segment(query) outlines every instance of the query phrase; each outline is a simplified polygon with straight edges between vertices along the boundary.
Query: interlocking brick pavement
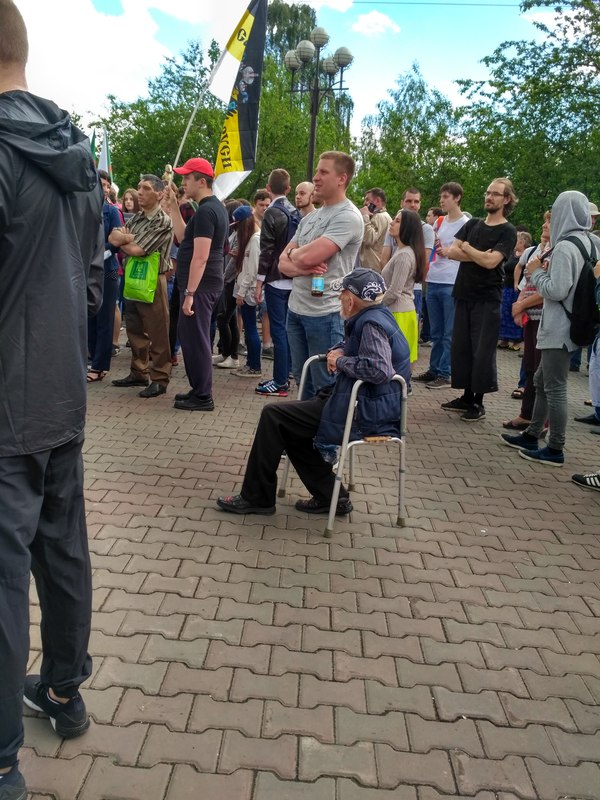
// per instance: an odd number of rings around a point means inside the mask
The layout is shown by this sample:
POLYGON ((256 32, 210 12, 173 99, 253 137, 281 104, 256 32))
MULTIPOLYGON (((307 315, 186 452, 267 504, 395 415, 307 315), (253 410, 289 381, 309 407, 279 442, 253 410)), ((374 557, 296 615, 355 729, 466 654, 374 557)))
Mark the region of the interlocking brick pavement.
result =
MULTIPOLYGON (((115 389, 106 381, 89 387, 89 423, 85 448, 87 505, 95 591, 91 645, 95 670, 83 692, 93 721, 88 734, 70 742, 58 740, 47 721, 27 711, 22 766, 34 800, 50 797, 67 800, 437 800, 469 797, 478 800, 600 800, 600 495, 584 492, 569 481, 570 474, 600 467, 600 441, 581 425, 569 422, 566 468, 549 470, 526 462, 499 441, 500 422, 518 413, 519 404, 510 398, 520 363, 515 353, 498 353, 502 391, 486 399, 487 419, 470 426, 438 407, 455 392, 433 392, 417 384, 410 399, 407 462, 408 527, 395 528, 396 475, 391 452, 359 450, 354 514, 337 520, 333 539, 323 539, 324 518, 310 518, 292 505, 305 492, 294 475, 274 517, 232 517, 216 510, 215 497, 239 488, 256 420, 264 402, 245 381, 216 369, 214 414, 173 411, 170 398, 185 385, 180 366, 166 396, 141 401, 134 390, 115 389)), ((569 380, 569 418, 585 412, 586 376, 572 373, 569 380)), ((33 594, 30 667, 39 667, 39 609, 33 594)), ((114 359, 111 378, 127 372, 127 353, 114 359)))

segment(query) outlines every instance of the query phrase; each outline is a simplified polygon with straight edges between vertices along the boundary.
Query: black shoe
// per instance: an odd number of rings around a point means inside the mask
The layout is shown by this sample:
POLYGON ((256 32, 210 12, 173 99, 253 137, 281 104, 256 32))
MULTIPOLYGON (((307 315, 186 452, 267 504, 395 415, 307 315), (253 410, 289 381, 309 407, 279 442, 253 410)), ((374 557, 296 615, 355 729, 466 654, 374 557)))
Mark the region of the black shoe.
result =
POLYGON ((422 382, 426 383, 434 381, 436 378, 438 376, 429 370, 427 370, 419 375, 411 377, 413 381, 422 382))
MULTIPOLYGON (((314 497, 306 500, 298 500, 295 504, 296 510, 304 511, 310 514, 328 514, 330 504, 314 497)), ((343 516, 352 512, 353 508, 351 501, 348 497, 343 497, 338 500, 336 510, 336 516, 343 516)))
POLYGON ((441 403, 441 408, 448 411, 465 412, 469 411, 473 408, 473 404, 466 402, 461 396, 445 403, 441 403))
POLYGON ((600 420, 595 413, 590 415, 585 416, 575 417, 574 420, 575 421, 586 424, 596 426, 600 426, 600 420))
POLYGON ((187 392, 181 393, 177 393, 174 398, 176 402, 177 401, 187 400, 189 398, 193 395, 193 389, 191 389, 187 392))
POLYGON ((484 419, 486 415, 485 409, 483 405, 473 404, 469 409, 462 414, 460 418, 465 421, 471 422, 472 421, 478 421, 484 419))
POLYGON ((156 397, 166 393, 166 386, 157 382, 151 382, 146 388, 139 393, 139 397, 146 398, 156 397))
POLYGON ((53 727, 59 736, 66 738, 74 738, 80 736, 89 728, 90 722, 83 700, 79 692, 65 704, 52 700, 49 695, 48 687, 40 682, 40 675, 30 675, 25 678, 23 702, 30 708, 48 716, 53 727))
POLYGON ((255 514, 270 515, 274 514, 276 510, 276 506, 266 507, 262 507, 254 506, 239 494, 231 496, 222 496, 217 499, 217 504, 220 509, 229 512, 237 514, 255 514))
POLYGON ((176 400, 174 404, 174 408, 182 410, 199 411, 213 411, 215 407, 213 399, 211 396, 199 396, 192 394, 186 399, 182 400, 176 400))
POLYGON ((569 372, 573 372, 578 373, 580 372, 580 367, 575 365, 570 365, 569 370, 569 372))
POLYGON ((147 379, 143 379, 137 378, 131 373, 124 378, 115 380, 112 381, 112 385, 119 387, 149 386, 149 382, 147 379))
POLYGON ((25 781, 16 763, 7 774, 6 772, 0 781, 0 800, 26 800, 27 796, 27 791, 25 781))

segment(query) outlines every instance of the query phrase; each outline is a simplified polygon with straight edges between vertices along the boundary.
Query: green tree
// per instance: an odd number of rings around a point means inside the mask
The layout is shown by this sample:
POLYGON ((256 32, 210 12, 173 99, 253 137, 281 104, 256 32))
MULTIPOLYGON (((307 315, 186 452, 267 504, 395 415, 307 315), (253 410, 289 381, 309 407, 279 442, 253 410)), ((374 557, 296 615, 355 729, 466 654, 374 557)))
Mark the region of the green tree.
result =
POLYGON ((535 24, 545 37, 543 41, 512 41, 503 43, 483 61, 490 73, 486 81, 461 81, 462 90, 469 103, 461 111, 461 124, 472 171, 470 179, 482 188, 493 177, 504 174, 511 178, 521 199, 513 218, 538 230, 543 212, 561 191, 571 188, 579 189, 593 199, 600 198, 600 183, 597 170, 589 167, 600 160, 600 135, 597 121, 600 115, 600 5, 594 0, 571 0, 562 3, 555 0, 523 0, 522 11, 548 11, 548 21, 538 20, 535 24))
POLYGON ((115 179, 121 188, 137 185, 140 173, 149 171, 162 176, 166 164, 173 161, 195 104, 200 100, 199 108, 182 153, 182 160, 200 154, 212 158, 216 150, 223 121, 223 106, 207 91, 206 82, 218 53, 213 42, 207 55, 198 42, 191 42, 183 53, 176 58, 167 58, 158 77, 148 83, 148 96, 129 103, 121 101, 113 95, 109 96, 109 112, 96 123, 109 131, 115 179))
POLYGON ((282 63, 286 52, 295 48, 300 41, 307 38, 309 33, 317 25, 315 9, 305 4, 291 5, 283 0, 272 0, 268 7, 266 53, 282 63))
POLYGON ((388 207, 393 211, 398 208, 403 191, 410 186, 419 187, 423 196, 423 205, 438 203, 439 186, 446 180, 463 180, 467 174, 466 162, 463 157, 457 113, 448 99, 438 91, 429 87, 416 64, 411 70, 398 78, 396 88, 389 91, 389 99, 378 104, 378 113, 364 120, 361 135, 355 149, 358 171, 354 192, 357 200, 367 189, 377 186, 383 187, 388 195, 388 207))

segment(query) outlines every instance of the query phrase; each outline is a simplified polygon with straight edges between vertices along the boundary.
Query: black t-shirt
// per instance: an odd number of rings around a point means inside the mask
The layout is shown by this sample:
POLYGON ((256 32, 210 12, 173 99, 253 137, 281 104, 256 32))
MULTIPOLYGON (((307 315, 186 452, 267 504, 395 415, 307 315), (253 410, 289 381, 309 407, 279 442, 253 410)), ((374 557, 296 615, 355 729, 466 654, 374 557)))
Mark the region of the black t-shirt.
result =
POLYGON ((177 281, 181 292, 185 291, 187 285, 195 238, 211 238, 211 245, 204 273, 197 289, 202 292, 217 292, 223 290, 224 249, 229 229, 229 221, 227 213, 221 202, 214 195, 210 195, 199 202, 197 210, 186 226, 184 236, 177 255, 177 281))
POLYGON ((500 252, 504 258, 496 268, 490 270, 482 267, 471 261, 461 261, 454 287, 453 295, 455 299, 481 301, 496 300, 500 303, 502 296, 503 274, 502 262, 510 256, 516 244, 516 228, 508 222, 493 226, 487 225, 483 219, 473 218, 466 223, 456 235, 457 239, 467 242, 475 248, 483 252, 491 250, 500 252))

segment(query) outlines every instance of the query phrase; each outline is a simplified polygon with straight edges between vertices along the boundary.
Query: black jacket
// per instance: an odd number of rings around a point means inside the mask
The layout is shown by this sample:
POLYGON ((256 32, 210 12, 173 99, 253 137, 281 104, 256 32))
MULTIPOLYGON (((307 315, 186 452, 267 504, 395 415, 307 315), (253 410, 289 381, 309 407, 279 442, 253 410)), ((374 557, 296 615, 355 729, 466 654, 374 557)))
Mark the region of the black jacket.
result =
POLYGON ((289 213, 294 213, 297 209, 284 197, 278 199, 266 209, 261 227, 260 244, 260 250, 258 274, 265 276, 265 284, 282 279, 278 266, 279 258, 288 241, 288 217, 285 212, 281 210, 280 205, 285 205, 289 213))
POLYGON ((52 449, 75 438, 83 429, 86 403, 86 382, 88 283, 94 265, 97 283, 90 294, 91 311, 100 307, 103 272, 104 235, 102 221, 103 197, 87 138, 54 103, 23 91, 0 93, 0 303, 0 457, 20 455, 52 449))

